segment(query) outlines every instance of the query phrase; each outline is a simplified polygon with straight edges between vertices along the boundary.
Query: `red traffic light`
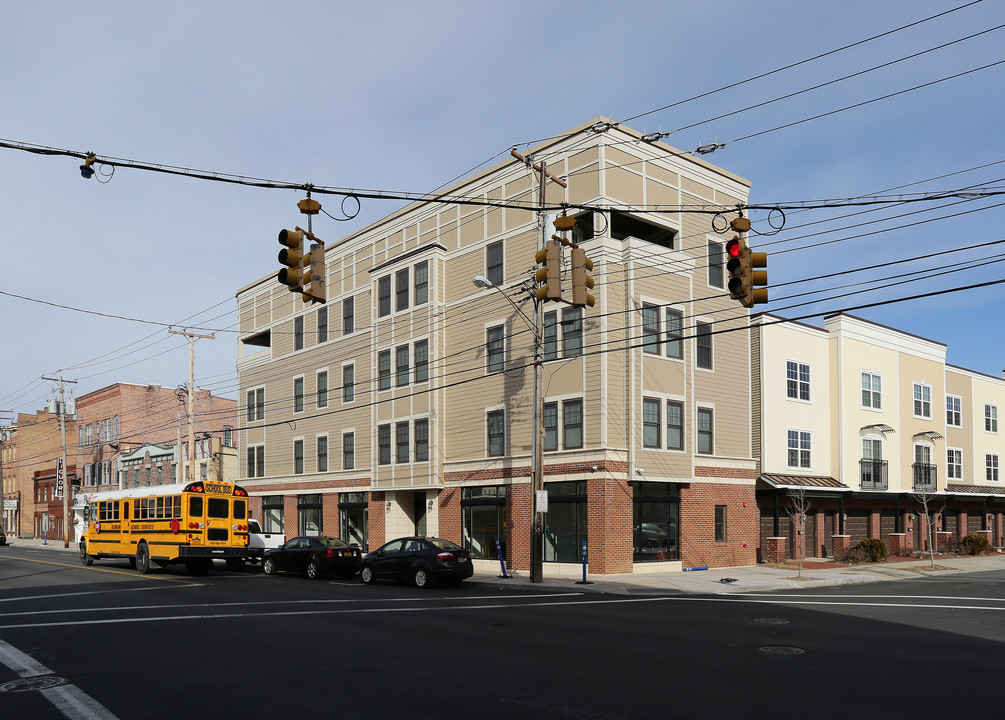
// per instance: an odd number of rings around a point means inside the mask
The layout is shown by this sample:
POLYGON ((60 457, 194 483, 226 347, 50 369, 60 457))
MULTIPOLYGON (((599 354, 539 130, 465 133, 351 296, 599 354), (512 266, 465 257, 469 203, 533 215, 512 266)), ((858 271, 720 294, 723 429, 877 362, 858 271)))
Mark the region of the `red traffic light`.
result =
POLYGON ((742 253, 742 245, 738 236, 735 236, 726 243, 726 253, 731 258, 739 258, 742 253))

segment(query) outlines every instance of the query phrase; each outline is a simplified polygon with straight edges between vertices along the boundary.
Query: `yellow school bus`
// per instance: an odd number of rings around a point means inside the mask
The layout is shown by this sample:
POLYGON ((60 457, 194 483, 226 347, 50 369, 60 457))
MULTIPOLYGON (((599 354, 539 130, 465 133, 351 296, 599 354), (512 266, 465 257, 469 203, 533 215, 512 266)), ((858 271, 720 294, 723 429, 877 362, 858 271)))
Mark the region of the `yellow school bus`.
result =
POLYGON ((83 532, 78 546, 82 565, 91 565, 96 558, 127 558, 140 573, 146 574, 155 566, 161 568, 174 564, 184 564, 190 573, 201 574, 211 567, 213 559, 222 558, 232 567, 240 565, 247 555, 248 541, 248 494, 243 488, 228 482, 197 481, 188 483, 146 487, 94 493, 87 497, 84 507, 83 532))

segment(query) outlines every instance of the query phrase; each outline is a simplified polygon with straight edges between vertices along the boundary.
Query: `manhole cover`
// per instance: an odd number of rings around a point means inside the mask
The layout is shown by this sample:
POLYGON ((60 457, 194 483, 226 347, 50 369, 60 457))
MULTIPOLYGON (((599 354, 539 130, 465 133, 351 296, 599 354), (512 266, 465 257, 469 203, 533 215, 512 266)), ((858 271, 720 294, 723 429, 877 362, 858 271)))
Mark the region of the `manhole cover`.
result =
POLYGON ((774 624, 778 625, 783 624, 788 624, 790 621, 780 618, 757 618, 753 621, 757 623, 768 624, 774 624))
POLYGON ((0 687, 0 692, 26 692, 42 690, 66 684, 68 681, 64 678, 52 675, 20 679, 3 683, 0 687))
POLYGON ((785 654, 796 655, 805 653, 804 649, 792 646, 764 646, 758 649, 762 652, 773 654, 785 654))

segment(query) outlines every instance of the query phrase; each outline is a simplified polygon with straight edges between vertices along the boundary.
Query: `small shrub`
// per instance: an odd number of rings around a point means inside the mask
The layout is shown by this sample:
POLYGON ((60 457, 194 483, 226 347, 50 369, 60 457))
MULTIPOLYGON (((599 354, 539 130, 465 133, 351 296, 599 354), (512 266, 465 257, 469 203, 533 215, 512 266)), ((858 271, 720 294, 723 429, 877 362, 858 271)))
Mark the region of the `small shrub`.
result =
POLYGON ((888 555, 888 548, 886 543, 880 539, 874 538, 868 538, 863 540, 858 544, 863 554, 866 562, 881 562, 885 561, 888 555))
POLYGON ((963 551, 970 555, 978 555, 988 551, 990 546, 989 542, 985 536, 980 534, 968 534, 962 538, 961 544, 963 551))

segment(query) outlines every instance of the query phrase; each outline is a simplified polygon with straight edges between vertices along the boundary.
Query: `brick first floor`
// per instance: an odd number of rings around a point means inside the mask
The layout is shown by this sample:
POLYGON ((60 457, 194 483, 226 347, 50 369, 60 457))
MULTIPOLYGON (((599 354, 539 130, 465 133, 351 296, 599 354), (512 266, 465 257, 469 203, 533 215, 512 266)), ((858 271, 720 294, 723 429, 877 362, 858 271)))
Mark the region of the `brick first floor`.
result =
MULTIPOLYGON (((546 481, 547 511, 544 515, 542 543, 546 575, 580 573, 584 542, 590 574, 677 571, 702 567, 729 567, 755 564, 758 538, 758 516, 753 478, 701 477, 689 482, 640 482, 604 468, 546 481)), ((443 537, 471 550, 482 569, 500 569, 500 552, 509 572, 529 569, 532 528, 531 484, 527 478, 496 477, 438 487, 374 489, 366 478, 330 483, 293 480, 243 483, 251 495, 252 515, 261 519, 264 530, 287 535, 320 534, 337 537, 370 551, 399 536, 422 535, 443 537)))
POLYGON ((1005 497, 998 495, 931 493, 925 497, 907 493, 891 494, 806 492, 805 512, 798 512, 792 493, 783 490, 763 489, 756 492, 760 515, 760 535, 758 545, 758 561, 773 562, 802 558, 830 558, 843 559, 865 538, 878 538, 886 543, 890 554, 899 555, 928 552, 933 546, 936 552, 957 552, 966 534, 982 534, 992 547, 1002 548, 1005 543, 1005 497))

